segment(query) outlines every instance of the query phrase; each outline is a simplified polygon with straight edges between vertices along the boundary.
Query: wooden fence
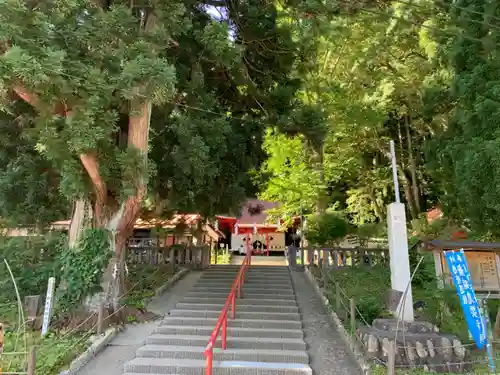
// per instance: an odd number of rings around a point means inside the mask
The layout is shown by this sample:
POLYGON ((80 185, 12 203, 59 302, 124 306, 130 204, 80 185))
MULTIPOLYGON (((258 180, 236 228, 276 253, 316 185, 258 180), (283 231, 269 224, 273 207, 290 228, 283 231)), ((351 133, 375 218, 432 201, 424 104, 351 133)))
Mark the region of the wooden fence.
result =
POLYGON ((189 266, 197 268, 202 268, 210 264, 210 249, 207 245, 199 246, 178 245, 166 246, 139 246, 129 245, 127 249, 127 262, 133 264, 171 264, 189 266))
POLYGON ((362 265, 370 267, 379 264, 389 264, 389 250, 385 248, 363 248, 359 247, 353 248, 319 248, 310 247, 299 249, 295 252, 291 248, 289 252, 290 260, 290 264, 315 265, 319 267, 330 267, 334 268, 358 266, 362 265), (298 259, 292 259, 296 256, 298 259))

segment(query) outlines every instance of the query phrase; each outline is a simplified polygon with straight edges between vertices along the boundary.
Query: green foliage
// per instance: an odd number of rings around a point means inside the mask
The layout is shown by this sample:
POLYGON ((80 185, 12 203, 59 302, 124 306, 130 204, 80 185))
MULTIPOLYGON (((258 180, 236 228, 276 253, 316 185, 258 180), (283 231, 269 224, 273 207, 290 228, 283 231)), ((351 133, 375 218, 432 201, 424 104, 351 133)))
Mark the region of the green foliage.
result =
POLYGON ((262 165, 261 169, 255 176, 255 181, 263 186, 260 195, 261 199, 280 202, 280 207, 270 213, 285 220, 290 220, 297 214, 311 212, 314 208, 318 194, 322 187, 319 180, 319 175, 311 166, 308 160, 308 156, 304 149, 304 139, 299 136, 289 137, 272 130, 268 130, 264 142, 263 147, 269 158, 262 165))
MULTIPOLYGON (((60 373, 63 368, 69 365, 88 345, 88 338, 79 334, 58 334, 51 332, 42 339, 39 331, 23 331, 21 335, 10 331, 5 338, 5 342, 4 353, 23 352, 25 342, 30 346, 36 346, 37 351, 36 370, 36 374, 43 375, 52 375, 56 373, 60 373)), ((20 354, 15 356, 9 355, 4 355, 0 360, 0 366, 4 372, 25 372, 27 367, 27 356, 20 354)))
MULTIPOLYGON (((339 284, 343 291, 341 298, 344 305, 348 307, 348 298, 354 298, 360 315, 357 317, 361 322, 371 324, 374 319, 388 315, 386 308, 387 294, 390 289, 390 269, 382 266, 375 266, 371 268, 365 267, 348 267, 331 271, 330 276, 333 281, 339 284)), ((424 303, 423 309, 415 312, 419 317, 437 325, 441 331, 457 334, 463 340, 468 340, 466 324, 459 300, 454 289, 448 288, 443 290, 437 289, 436 283, 424 281, 425 271, 419 276, 422 271, 417 271, 417 276, 412 284, 413 299, 424 303)), ((329 300, 335 305, 336 292, 334 284, 330 283, 328 288, 329 300)))
MULTIPOLYGON (((148 201, 169 201, 168 211, 196 211, 206 215, 234 211, 254 188, 246 171, 258 168, 265 155, 261 149, 264 128, 275 119, 287 117, 298 82, 290 73, 297 59, 297 43, 293 40, 289 25, 283 23, 274 3, 258 0, 241 3, 228 3, 216 20, 203 1, 182 1, 150 4, 113 0, 109 7, 100 7, 95 1, 80 0, 63 3, 50 0, 36 7, 14 1, 0 4, 0 38, 6 48, 0 57, 0 87, 3 111, 13 112, 11 90, 22 86, 30 95, 32 108, 23 108, 30 116, 30 127, 19 127, 21 138, 29 135, 33 152, 51 166, 55 176, 47 185, 70 200, 82 197, 93 198, 93 186, 80 160, 81 153, 90 153, 98 157, 99 171, 109 195, 107 202, 120 204, 126 196, 134 195, 140 182, 148 182, 148 201), (131 108, 147 100, 153 104, 150 125, 143 136, 149 139, 149 149, 137 153, 126 139, 130 119, 137 115, 131 108), (146 152, 149 160, 145 169, 144 157, 146 152)), ((18 173, 20 185, 34 181, 18 173)), ((31 210, 37 212, 33 199, 31 210)))
POLYGON ((32 126, 32 121, 29 109, 24 103, 17 102, 12 107, 13 113, 7 114, 0 111, 0 131, 2 135, 0 142, 0 217, 10 226, 43 227, 54 221, 67 218, 69 203, 60 193, 59 188, 60 175, 46 159, 35 150, 35 143, 33 139, 23 136, 22 127, 27 126, 32 126))
POLYGON ((64 282, 64 286, 62 286, 58 292, 58 306, 61 311, 67 311, 78 307, 86 297, 93 295, 101 290, 101 279, 103 271, 108 265, 109 260, 113 254, 110 248, 110 233, 103 229, 85 229, 75 249, 66 248, 61 256, 61 278, 64 282))
POLYGON ((449 120, 443 130, 429 147, 431 157, 429 167, 439 179, 443 193, 443 201, 449 214, 464 223, 473 230, 498 237, 500 230, 498 223, 499 205, 498 207, 499 194, 497 177, 500 164, 498 152, 499 126, 497 109, 500 65, 497 56, 498 28, 489 22, 483 23, 485 19, 493 19, 500 15, 498 7, 491 7, 489 2, 480 0, 466 0, 460 2, 460 8, 451 10, 443 7, 443 11, 448 13, 448 28, 456 30, 451 37, 441 42, 441 47, 445 48, 447 60, 453 73, 447 85, 436 85, 435 92, 441 89, 443 97, 448 96, 446 103, 452 103, 444 113, 449 120), (478 28, 478 23, 484 26, 478 28))
POLYGON ((14 276, 21 298, 23 298, 28 295, 44 295, 46 292, 47 284, 49 277, 54 277, 59 278, 60 258, 66 243, 66 236, 58 233, 52 233, 45 236, 11 237, 5 237, 1 238, 0 247, 0 258, 1 262, 0 267, 0 304, 8 302, 16 301, 15 288, 3 260, 7 260, 14 276))
MULTIPOLYGON (((354 298, 361 317, 357 317, 361 320, 371 324, 373 320, 381 316, 384 312, 386 308, 384 303, 387 299, 387 293, 390 287, 390 270, 386 267, 376 266, 372 268, 362 267, 349 267, 330 272, 330 276, 335 282, 339 284, 348 297, 342 296, 343 301, 348 307, 348 300, 345 298, 354 298)), ((330 301, 334 302, 336 297, 336 293, 334 285, 330 285, 329 291, 330 301)))
MULTIPOLYGON (((132 264, 128 266, 127 285, 127 295, 122 299, 121 303, 124 305, 131 306, 140 310, 145 310, 148 302, 154 295, 156 289, 165 284, 173 275, 176 271, 169 265, 132 264)), ((127 321, 134 322, 138 320, 136 315, 131 315, 127 317, 127 321)))
POLYGON ((369 223, 367 224, 359 225, 355 228, 354 233, 357 237, 360 243, 360 247, 367 247, 369 240, 377 238, 382 238, 386 237, 387 227, 385 223, 379 224, 381 223, 369 223))
POLYGON ((323 214, 316 215, 309 218, 307 223, 307 227, 305 231, 305 235, 309 242, 321 246, 329 246, 329 247, 337 245, 349 233, 349 224, 343 213, 334 211, 328 211, 323 214))

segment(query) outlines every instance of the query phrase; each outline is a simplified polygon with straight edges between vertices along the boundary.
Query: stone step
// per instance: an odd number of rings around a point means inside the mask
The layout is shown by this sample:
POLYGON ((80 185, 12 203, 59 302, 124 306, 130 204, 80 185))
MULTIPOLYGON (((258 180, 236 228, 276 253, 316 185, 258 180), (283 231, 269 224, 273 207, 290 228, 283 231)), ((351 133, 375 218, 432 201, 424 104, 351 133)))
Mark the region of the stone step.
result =
MULTIPOLYGON (((288 267, 283 265, 284 266, 274 265, 250 265, 249 269, 252 270, 257 270, 261 269, 268 270, 288 270, 288 267)), ((238 269, 242 266, 240 265, 209 265, 211 266, 207 269, 210 270, 221 270, 238 269)))
MULTIPOLYGON (((243 285, 247 287, 266 288, 264 287, 281 288, 293 288, 290 280, 283 282, 275 282, 271 280, 266 281, 262 281, 246 280, 243 285)), ((232 287, 234 280, 225 281, 206 281, 200 280, 194 285, 195 287, 199 286, 212 287, 232 287)))
MULTIPOLYGON (((228 328, 252 328, 265 329, 269 328, 274 329, 302 329, 302 325, 301 321, 281 320, 276 320, 268 319, 264 320, 260 319, 242 319, 234 320, 230 319, 228 322, 228 328)), ((214 329, 218 319, 218 315, 216 318, 205 318, 181 316, 166 316, 163 320, 160 326, 176 326, 183 325, 192 326, 209 327, 214 329)))
MULTIPOLYGON (((237 309, 240 311, 249 312, 266 312, 289 313, 299 313, 298 307, 294 306, 281 306, 259 305, 255 305, 249 304, 246 300, 242 299, 237 299, 236 302, 237 309)), ((190 302, 181 302, 177 303, 176 308, 186 310, 221 311, 224 306, 225 300, 224 303, 218 304, 213 304, 190 302)))
MULTIPOLYGON (((246 275, 251 276, 259 275, 262 276, 290 276, 290 272, 287 270, 268 270, 262 269, 258 270, 252 269, 246 270, 246 275)), ((214 271, 209 269, 203 272, 203 276, 212 275, 219 275, 228 276, 232 275, 236 276, 239 272, 239 269, 228 271, 222 271, 218 270, 214 271)))
MULTIPOLYGON (((261 299, 265 300, 268 299, 274 299, 282 301, 291 301, 295 302, 295 295, 290 293, 282 294, 278 293, 274 294, 253 292, 249 291, 242 291, 243 299, 261 299)), ((194 298, 200 297, 213 298, 222 298, 227 299, 228 297, 229 291, 211 291, 195 290, 187 293, 185 297, 194 298)))
MULTIPOLYGON (((243 284, 249 283, 254 284, 277 285, 291 285, 291 279, 287 278, 246 278, 243 284)), ((235 278, 226 278, 228 279, 220 278, 202 278, 197 281, 197 284, 226 284, 231 285, 235 282, 235 278)))
MULTIPOLYGON (((299 313, 290 313, 268 312, 254 312, 238 311, 237 309, 235 316, 236 319, 263 319, 293 321, 300 321, 300 317, 299 313)), ((221 315, 221 310, 193 310, 175 309, 170 312, 170 316, 194 317, 201 318, 217 318, 221 315)))
MULTIPOLYGON (((247 273, 246 278, 253 279, 279 279, 290 280, 290 275, 288 274, 277 275, 273 273, 274 274, 267 274, 263 275, 258 273, 247 273)), ((203 274, 200 279, 207 280, 216 280, 220 279, 225 280, 233 280, 236 278, 236 274, 227 274, 213 273, 208 274, 203 274)))
MULTIPOLYGON (((291 285, 283 288, 275 288, 270 286, 266 289, 264 285, 260 287, 250 286, 244 284, 241 291, 247 292, 265 294, 279 294, 277 295, 287 294, 291 295, 295 293, 294 292, 291 285)), ((232 287, 231 285, 225 286, 216 286, 198 285, 194 285, 191 289, 191 291, 221 292, 225 292, 229 293, 232 287)))
MULTIPOLYGON (((156 375, 165 374, 188 375, 204 375, 206 367, 206 360, 183 359, 183 360, 168 358, 140 358, 140 357, 128 362, 124 365, 125 375, 156 375)), ((230 361, 213 361, 213 375, 246 375, 250 374, 261 375, 288 375, 297 374, 312 375, 312 371, 308 364, 261 362, 230 361)))
MULTIPOLYGON (((220 348, 214 348, 214 361, 226 361, 230 360, 245 361, 270 362, 296 363, 309 364, 309 359, 308 355, 305 351, 275 350, 264 350, 238 349, 228 348, 224 350, 220 348)), ((205 360, 204 347, 179 346, 159 345, 145 345, 137 350, 136 356, 146 358, 163 358, 190 359, 205 360)))
MULTIPOLYGON (((228 336, 235 337, 247 337, 260 338, 264 337, 271 338, 288 338, 303 339, 303 331, 300 329, 290 329, 254 328, 229 327, 228 330, 228 336)), ((208 337, 212 334, 215 324, 212 326, 197 326, 181 325, 177 326, 173 325, 161 325, 155 329, 155 332, 160 334, 183 335, 202 335, 208 337)))
MULTIPOLYGON (((262 306, 260 305, 267 306, 267 305, 274 306, 285 306, 296 307, 297 305, 295 300, 287 299, 270 299, 248 298, 239 299, 239 304, 247 305, 262 306)), ((224 294, 224 297, 196 296, 192 297, 190 296, 183 298, 181 302, 186 303, 196 303, 219 304, 224 305, 227 299, 227 294, 224 294)))
MULTIPOLYGON (((281 338, 235 337, 227 336, 227 347, 238 349, 261 349, 284 350, 306 350, 306 345, 303 339, 281 338)), ((169 335, 156 333, 151 335, 147 340, 147 344, 159 345, 184 346, 189 346, 206 347, 209 341, 210 335, 202 336, 192 335, 179 335, 171 334, 169 335)), ((215 343, 215 347, 221 347, 222 340, 220 335, 215 343)))

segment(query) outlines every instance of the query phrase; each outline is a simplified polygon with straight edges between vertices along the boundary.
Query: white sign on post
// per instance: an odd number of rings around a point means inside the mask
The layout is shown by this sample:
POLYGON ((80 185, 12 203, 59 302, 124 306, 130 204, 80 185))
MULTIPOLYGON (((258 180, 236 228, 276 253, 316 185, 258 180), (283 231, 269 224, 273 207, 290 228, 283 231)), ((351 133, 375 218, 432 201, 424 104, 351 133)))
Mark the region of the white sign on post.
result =
POLYGON ((46 296, 44 312, 42 330, 41 334, 44 336, 48 333, 50 322, 52 310, 53 301, 55 286, 55 279, 54 277, 50 277, 48 281, 47 293, 46 296))

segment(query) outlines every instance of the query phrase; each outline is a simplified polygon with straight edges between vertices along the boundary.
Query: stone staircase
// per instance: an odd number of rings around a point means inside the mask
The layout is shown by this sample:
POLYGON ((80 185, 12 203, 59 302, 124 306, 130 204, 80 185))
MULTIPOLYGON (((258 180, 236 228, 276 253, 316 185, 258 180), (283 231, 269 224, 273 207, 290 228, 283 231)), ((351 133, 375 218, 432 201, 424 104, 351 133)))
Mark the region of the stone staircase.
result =
MULTIPOLYGON (((214 348, 213 375, 238 375, 242 374, 263 375, 311 375, 312 371, 309 365, 309 359, 303 337, 302 325, 292 285, 291 276, 287 267, 261 266, 251 266, 248 270, 245 284, 242 290, 242 298, 237 301, 236 316, 234 320, 228 318, 227 349, 222 351, 220 335, 214 348)), ((204 351, 237 274, 240 266, 211 266, 202 276, 197 283, 176 307, 164 319, 157 329, 148 339, 146 345, 138 349, 135 359, 125 364, 125 375, 170 374, 200 375, 205 374, 206 362, 204 351)))

